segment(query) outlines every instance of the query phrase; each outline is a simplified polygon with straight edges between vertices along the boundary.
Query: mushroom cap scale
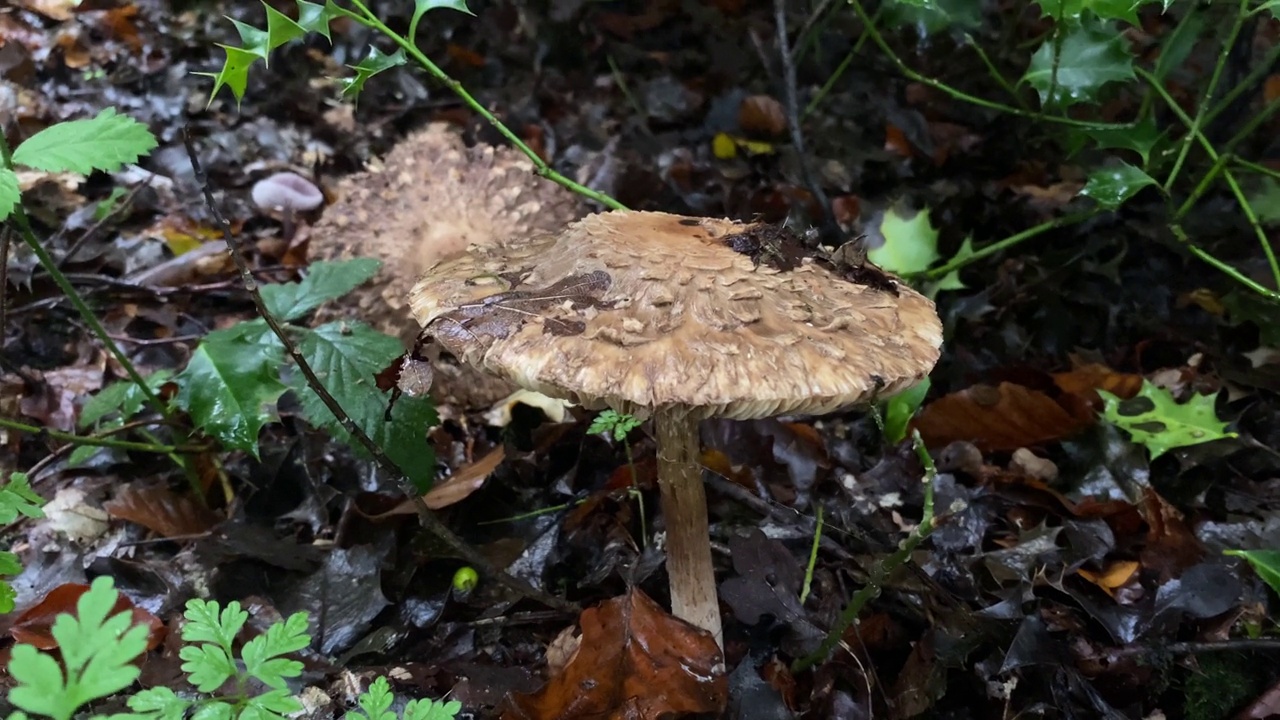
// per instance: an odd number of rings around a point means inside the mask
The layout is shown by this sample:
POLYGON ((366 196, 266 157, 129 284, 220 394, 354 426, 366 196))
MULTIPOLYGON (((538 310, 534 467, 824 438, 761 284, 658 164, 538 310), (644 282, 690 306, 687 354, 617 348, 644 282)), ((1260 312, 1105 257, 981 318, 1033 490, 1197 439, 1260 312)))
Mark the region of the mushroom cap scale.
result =
POLYGON ((413 313, 429 334, 458 358, 521 386, 597 409, 606 406, 645 417, 654 408, 682 407, 697 417, 754 418, 793 413, 824 414, 902 390, 923 378, 938 360, 943 332, 932 301, 903 285, 896 292, 854 282, 811 258, 779 269, 732 248, 735 238, 764 226, 651 212, 616 211, 589 216, 556 233, 517 238, 468 250, 427 270, 409 296, 413 313))

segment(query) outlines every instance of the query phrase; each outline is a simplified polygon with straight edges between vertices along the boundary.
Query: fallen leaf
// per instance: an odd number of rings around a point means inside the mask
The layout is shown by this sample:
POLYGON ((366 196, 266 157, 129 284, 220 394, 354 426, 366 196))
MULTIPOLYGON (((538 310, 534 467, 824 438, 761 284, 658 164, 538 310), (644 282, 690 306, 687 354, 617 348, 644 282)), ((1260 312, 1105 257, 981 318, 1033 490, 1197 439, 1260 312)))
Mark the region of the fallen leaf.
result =
POLYGON ((200 535, 213 527, 220 520, 216 513, 188 494, 177 494, 165 485, 140 483, 134 482, 120 488, 113 499, 104 503, 103 508, 113 517, 136 523, 166 538, 200 535))
POLYGON ((788 124, 785 111, 781 103, 769 95, 753 95, 744 98, 739 107, 738 120, 741 130, 747 134, 768 137, 774 137, 779 136, 786 132, 788 124))
POLYGON ((460 468, 445 480, 435 485, 422 499, 431 510, 441 509, 460 502, 482 487, 485 481, 506 457, 503 446, 499 445, 477 460, 460 468))
POLYGON ((912 423, 928 445, 941 447, 955 441, 969 441, 985 452, 1015 450, 1021 447, 1034 446, 1068 437, 1095 423, 1097 419, 1087 407, 1067 407, 1045 393, 1012 383, 1003 382, 996 386, 977 385, 943 397, 926 405, 912 423))
MULTIPOLYGON (((67 583, 55 587, 38 603, 19 614, 10 628, 10 634, 16 642, 31 645, 41 650, 57 649, 58 644, 51 631, 54 622, 59 614, 75 614, 78 600, 89 588, 87 584, 67 583)), ((124 612, 131 612, 134 625, 146 625, 149 629, 147 650, 151 650, 159 645, 165 634, 165 625, 159 618, 145 610, 134 605, 125 594, 120 593, 111 613, 112 616, 124 612)))
POLYGON ((584 611, 580 619, 582 634, 580 645, 568 664, 537 693, 508 695, 501 716, 506 720, 624 720, 658 720, 674 714, 721 713, 727 701, 727 680, 721 652, 710 634, 666 613, 640 590, 633 587, 629 593, 584 611))
POLYGON ((1099 587, 1105 592, 1113 597, 1117 588, 1121 587, 1131 579, 1140 567, 1139 563, 1135 561, 1112 561, 1101 572, 1095 572, 1083 567, 1078 569, 1077 573, 1090 582, 1099 587))

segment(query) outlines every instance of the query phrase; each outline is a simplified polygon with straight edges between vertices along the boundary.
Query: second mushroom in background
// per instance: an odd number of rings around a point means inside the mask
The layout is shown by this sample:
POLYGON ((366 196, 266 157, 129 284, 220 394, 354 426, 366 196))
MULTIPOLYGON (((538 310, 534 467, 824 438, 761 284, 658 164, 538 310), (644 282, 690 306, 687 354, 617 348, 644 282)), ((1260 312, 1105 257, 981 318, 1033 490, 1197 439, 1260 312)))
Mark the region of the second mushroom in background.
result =
POLYGON ((943 332, 933 302, 871 266, 844 269, 824 260, 801 256, 798 241, 785 230, 767 225, 648 212, 619 211, 588 216, 557 233, 536 233, 470 248, 430 268, 411 291, 412 311, 427 335, 464 362, 514 384, 593 409, 609 408, 654 420, 673 614, 709 632, 722 645, 722 634, 699 453, 698 422, 709 417, 747 419, 786 414, 826 414, 905 389, 927 375, 939 357, 943 332))

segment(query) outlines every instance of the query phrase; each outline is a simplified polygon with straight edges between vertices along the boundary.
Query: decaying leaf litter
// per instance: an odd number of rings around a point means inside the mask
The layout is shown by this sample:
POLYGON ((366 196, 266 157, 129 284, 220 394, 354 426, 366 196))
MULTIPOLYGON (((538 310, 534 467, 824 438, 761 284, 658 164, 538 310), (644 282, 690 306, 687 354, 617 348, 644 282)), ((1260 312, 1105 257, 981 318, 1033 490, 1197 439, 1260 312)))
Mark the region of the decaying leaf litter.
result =
MULTIPOLYGON (((588 609, 579 617, 519 600, 486 579, 469 593, 451 583, 462 562, 414 529, 411 507, 365 460, 307 424, 319 415, 301 385, 256 366, 257 395, 239 401, 278 407, 279 418, 222 417, 242 442, 218 444, 197 433, 182 439, 183 471, 166 456, 112 447, 76 458, 56 437, 3 429, 5 469, 30 470, 47 518, 16 523, 7 535, 26 568, 16 581, 20 613, 0 616, 9 636, 36 646, 67 585, 110 574, 154 627, 175 623, 188 597, 243 600, 259 626, 304 609, 314 618, 305 680, 346 704, 353 674, 391 672, 398 693, 455 698, 478 717, 656 717, 662 712, 726 712, 735 717, 983 716, 1032 712, 1055 717, 1264 717, 1275 702, 1274 597, 1246 564, 1220 551, 1277 549, 1274 312, 1166 242, 1161 196, 1147 190, 1115 213, 1096 215, 932 280, 947 336, 922 412, 912 421, 937 461, 938 529, 867 608, 831 659, 803 671, 790 664, 812 653, 845 604, 920 518, 922 469, 908 442, 890 443, 869 414, 703 423, 701 437, 726 647, 724 685, 696 681, 716 662, 716 649, 667 614, 661 548, 640 531, 660 529, 655 440, 644 428, 619 437, 588 433, 592 414, 538 397, 506 402, 502 387, 472 405, 438 393, 441 424, 428 435, 437 466, 432 508, 494 563, 588 609), (821 527, 808 596, 801 600, 810 550, 821 527)), ((433 12, 425 48, 558 169, 636 209, 822 225, 811 186, 816 174, 836 222, 879 243, 870 259, 910 273, 1128 191, 1094 185, 1083 199, 1087 162, 1035 144, 1034 128, 957 101, 867 50, 804 121, 804 165, 794 153, 769 4, 715 3, 472 5, 477 17, 433 12)), ((186 161, 180 131, 190 129, 220 200, 262 283, 322 282, 316 246, 334 208, 305 212, 290 227, 251 200, 254 182, 286 170, 317 180, 337 204, 353 196, 350 177, 430 122, 448 123, 484 159, 500 138, 445 91, 403 66, 369 80, 356 106, 339 102, 334 76, 359 60, 373 36, 352 23, 324 41, 290 45, 254 71, 241 107, 222 96, 205 110, 206 85, 188 73, 217 68, 215 43, 235 40, 221 13, 261 25, 261 10, 251 4, 181 10, 145 2, 68 9, 22 2, 4 14, 6 137, 20 139, 53 122, 113 107, 151 127, 161 145, 144 163, 106 178, 29 177, 23 200, 48 246, 163 397, 179 394, 171 375, 262 334, 249 303, 186 161)), ((85 423, 87 397, 113 389, 122 375, 35 263, 19 250, 10 258, 0 403, 5 418, 61 432, 111 431, 112 414, 85 423)), ((338 322, 309 337, 353 383, 370 383, 404 346, 340 324, 369 313, 369 302, 310 308, 305 291, 280 289, 272 302, 296 326, 338 322), (343 363, 340 333, 353 331, 371 353, 343 363)), ((855 13, 821 5, 790 8, 791 32, 812 31, 813 48, 794 68, 806 99, 828 78, 863 30, 855 13)), ((924 43, 881 29, 915 70, 986 97, 981 61, 944 32, 924 43)), ((1228 192, 1215 190, 1181 225, 1259 278, 1228 192)), ((181 684, 173 634, 146 657, 142 685, 181 684)), ((1193 96, 1213 55, 1194 44, 1169 82, 1193 96)), ((1172 32, 1172 22, 1144 14, 1138 46, 1172 32)), ((1267 21, 1250 27, 1256 52, 1266 56, 1276 30, 1267 21)), ((790 261, 770 246, 751 247, 760 265, 790 261)), ((374 2, 379 16, 404 25, 406 9, 374 2)), ((441 179, 417 157, 421 188, 441 179)), ((1014 27, 1029 38, 1042 31, 1032 16, 1014 27)), ((1246 111, 1272 99, 1243 92, 1246 111)), ((133 393, 115 408, 144 406, 133 393)))

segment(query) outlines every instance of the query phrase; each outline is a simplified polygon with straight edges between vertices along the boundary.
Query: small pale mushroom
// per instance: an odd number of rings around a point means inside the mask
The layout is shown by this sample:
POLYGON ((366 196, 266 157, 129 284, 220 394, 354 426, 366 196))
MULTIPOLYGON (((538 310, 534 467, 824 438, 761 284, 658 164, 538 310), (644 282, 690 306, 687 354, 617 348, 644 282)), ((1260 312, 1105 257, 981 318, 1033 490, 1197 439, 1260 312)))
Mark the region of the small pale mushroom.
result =
POLYGON ((279 215, 283 223, 283 233, 286 239, 293 236, 295 219, 297 214, 316 209, 324 202, 324 196, 321 190, 309 180, 293 172, 280 172, 269 176, 255 183, 251 191, 252 199, 259 209, 267 213, 279 215))
POLYGON ((514 384, 593 409, 607 408, 654 419, 673 614, 707 631, 723 645, 699 456, 698 421, 710 417, 745 419, 787 414, 826 414, 905 389, 925 377, 939 358, 942 330, 933 302, 870 265, 854 268, 802 257, 785 243, 787 233, 772 226, 658 213, 620 211, 589 216, 556 233, 530 234, 471 248, 430 268, 412 289, 411 309, 427 335, 463 361, 514 384))

